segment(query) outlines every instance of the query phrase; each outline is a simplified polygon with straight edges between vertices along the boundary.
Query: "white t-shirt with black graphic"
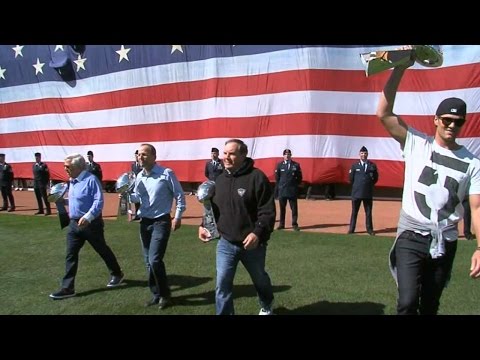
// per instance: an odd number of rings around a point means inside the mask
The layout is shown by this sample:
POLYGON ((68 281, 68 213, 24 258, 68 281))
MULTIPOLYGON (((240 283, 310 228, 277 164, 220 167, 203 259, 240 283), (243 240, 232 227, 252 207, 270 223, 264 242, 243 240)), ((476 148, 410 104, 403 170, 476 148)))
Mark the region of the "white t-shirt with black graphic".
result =
MULTIPOLYGON (((440 223, 444 226, 456 223, 463 217, 463 211, 462 201, 466 193, 475 194, 480 194, 480 160, 464 147, 454 151, 440 147, 433 138, 410 127, 407 134, 403 155, 405 162, 405 175, 402 208, 407 214, 422 223, 428 225, 440 223)), ((454 240, 449 235, 445 234, 446 240, 454 240)))

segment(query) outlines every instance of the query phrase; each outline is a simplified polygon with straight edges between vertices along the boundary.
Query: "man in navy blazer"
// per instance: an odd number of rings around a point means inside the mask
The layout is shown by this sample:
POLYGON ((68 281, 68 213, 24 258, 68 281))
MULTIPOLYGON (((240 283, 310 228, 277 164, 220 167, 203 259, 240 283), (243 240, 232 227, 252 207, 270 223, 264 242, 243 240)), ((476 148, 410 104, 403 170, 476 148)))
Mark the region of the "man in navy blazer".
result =
POLYGON ((361 202, 363 201, 363 203, 366 215, 366 230, 370 235, 374 235, 372 218, 373 196, 373 190, 374 186, 378 180, 378 172, 376 164, 368 160, 368 149, 363 145, 359 152, 360 160, 353 164, 349 172, 349 179, 352 186, 352 210, 349 229, 348 233, 351 234, 355 232, 357 217, 361 202))
POLYGON ((221 159, 219 159, 219 152, 218 148, 212 148, 211 151, 211 160, 207 161, 205 165, 205 177, 209 179, 210 180, 215 181, 218 176, 223 172, 224 168, 223 163, 221 159))
POLYGON ((299 163, 292 160, 292 153, 290 149, 285 149, 283 152, 283 160, 277 164, 275 171, 275 177, 276 183, 275 194, 279 201, 280 213, 279 225, 276 230, 281 230, 285 228, 286 204, 289 202, 292 215, 292 226, 295 231, 299 231, 298 220, 298 211, 297 200, 299 192, 299 186, 302 181, 302 171, 299 163))

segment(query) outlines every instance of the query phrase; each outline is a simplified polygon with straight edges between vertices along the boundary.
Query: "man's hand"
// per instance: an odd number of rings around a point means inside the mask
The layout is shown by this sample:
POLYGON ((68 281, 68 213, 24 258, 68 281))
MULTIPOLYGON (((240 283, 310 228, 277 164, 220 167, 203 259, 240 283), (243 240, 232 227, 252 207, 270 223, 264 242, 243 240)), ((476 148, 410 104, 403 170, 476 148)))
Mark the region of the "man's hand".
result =
POLYGON ((255 249, 258 245, 259 241, 258 237, 253 232, 249 234, 248 234, 244 241, 243 240, 244 249, 249 250, 255 249))
POLYGON ((471 262, 470 273, 470 277, 477 279, 480 277, 480 251, 478 247, 474 252, 472 256, 471 262))
POLYGON ((403 68, 405 69, 412 66, 415 63, 416 59, 416 54, 413 46, 411 45, 405 45, 400 48, 400 50, 411 50, 410 60, 404 64, 397 66, 399 68, 403 68))
POLYGON ((79 219, 78 223, 78 227, 81 229, 83 229, 89 226, 90 224, 90 222, 85 218, 83 217, 79 219))
POLYGON ((205 242, 205 243, 210 241, 211 240, 211 236, 207 229, 201 226, 200 226, 198 230, 198 237, 201 241, 205 242))
POLYGON ((175 219, 175 217, 172 221, 172 225, 171 227, 172 231, 175 231, 181 227, 181 219, 175 219))

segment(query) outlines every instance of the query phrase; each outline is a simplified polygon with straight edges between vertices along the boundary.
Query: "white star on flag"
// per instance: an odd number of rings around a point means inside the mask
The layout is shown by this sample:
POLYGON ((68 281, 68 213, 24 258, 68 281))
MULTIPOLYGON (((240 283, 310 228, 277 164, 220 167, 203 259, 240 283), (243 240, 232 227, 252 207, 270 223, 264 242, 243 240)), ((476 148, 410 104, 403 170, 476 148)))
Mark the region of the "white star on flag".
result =
POLYGON ((129 62, 128 53, 131 49, 132 48, 125 48, 124 45, 121 45, 121 49, 115 52, 118 54, 119 54, 119 63, 123 60, 121 59, 125 59, 129 62))
POLYGON ((79 53, 77 60, 74 61, 74 62, 77 66, 77 70, 75 71, 79 72, 80 69, 86 70, 85 68, 85 64, 84 64, 87 59, 88 58, 84 58, 82 59, 80 54, 79 53))
POLYGON ((1 65, 0 67, 0 79, 5 79, 4 73, 6 72, 6 69, 2 69, 1 65))
POLYGON ((35 75, 38 75, 39 72, 43 74, 43 69, 42 69, 45 64, 46 63, 40 63, 38 56, 37 58, 37 63, 32 65, 35 69, 35 75))
POLYGON ((171 54, 172 54, 176 51, 181 51, 179 52, 183 53, 183 50, 181 45, 171 45, 172 47, 171 54))
POLYGON ((21 45, 17 45, 11 49, 15 51, 15 58, 17 58, 17 56, 21 56, 23 57, 22 51, 24 46, 25 45, 19 46, 21 45))
POLYGON ((56 45, 55 50, 54 48, 54 52, 58 52, 56 51, 58 50, 64 51, 63 45, 56 45))

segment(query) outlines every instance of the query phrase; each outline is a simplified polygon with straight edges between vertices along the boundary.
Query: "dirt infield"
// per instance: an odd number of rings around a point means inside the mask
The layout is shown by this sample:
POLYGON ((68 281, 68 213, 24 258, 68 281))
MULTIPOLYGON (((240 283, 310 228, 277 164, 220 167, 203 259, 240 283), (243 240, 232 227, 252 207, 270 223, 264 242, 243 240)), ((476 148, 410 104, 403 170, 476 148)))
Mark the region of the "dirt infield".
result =
MULTIPOLYGON (((299 224, 301 231, 305 231, 329 233, 347 233, 351 211, 351 200, 335 200, 331 201, 319 200, 308 200, 300 199, 298 203, 299 211, 299 224)), ((400 200, 374 200, 373 209, 373 223, 375 232, 379 235, 394 237, 395 233, 401 204, 400 200)), ((37 210, 36 198, 33 191, 14 191, 16 206, 16 211, 11 213, 1 212, 0 216, 25 215, 33 215, 37 210)), ((189 225, 198 225, 201 221, 202 208, 196 197, 187 195, 187 208, 181 223, 189 225)), ((103 215, 105 219, 116 219, 118 206, 118 194, 105 193, 105 204, 103 215)), ((365 235, 365 214, 362 206, 358 216, 356 234, 365 235)), ((286 230, 291 232, 291 213, 287 204, 286 230)), ((54 205, 52 211, 55 217, 56 211, 54 205)), ((460 224, 459 229, 463 231, 463 224, 460 224)), ((278 220, 278 201, 277 203, 277 224, 278 220)))

